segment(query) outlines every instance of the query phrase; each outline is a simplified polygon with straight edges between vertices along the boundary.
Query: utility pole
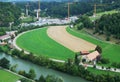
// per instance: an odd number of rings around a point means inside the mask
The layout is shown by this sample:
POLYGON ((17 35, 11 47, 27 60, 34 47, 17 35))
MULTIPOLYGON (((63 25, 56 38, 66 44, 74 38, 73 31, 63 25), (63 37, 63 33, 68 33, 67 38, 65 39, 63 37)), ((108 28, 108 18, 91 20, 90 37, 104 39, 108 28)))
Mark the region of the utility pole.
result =
POLYGON ((69 20, 70 15, 70 2, 68 2, 68 22, 70 19, 69 20))
POLYGON ((38 6, 37 15, 37 19, 39 19, 40 15, 40 0, 38 2, 38 6))
POLYGON ((106 6, 108 5, 100 4, 94 4, 94 11, 93 16, 96 17, 97 6, 98 7, 102 6, 106 6))

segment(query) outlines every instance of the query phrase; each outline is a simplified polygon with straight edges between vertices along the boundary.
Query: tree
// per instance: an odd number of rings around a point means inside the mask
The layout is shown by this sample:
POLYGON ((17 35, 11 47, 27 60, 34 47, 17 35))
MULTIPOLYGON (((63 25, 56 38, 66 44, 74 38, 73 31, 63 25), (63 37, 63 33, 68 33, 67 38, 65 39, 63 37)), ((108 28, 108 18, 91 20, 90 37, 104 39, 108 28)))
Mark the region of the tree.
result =
POLYGON ((22 79, 18 79, 22 82, 33 82, 25 78, 20 78, 22 79))
POLYGON ((55 76, 51 75, 47 75, 46 80, 46 82, 56 82, 56 80, 55 76))
POLYGON ((46 82, 44 76, 42 74, 37 82, 46 82))
POLYGON ((27 77, 31 79, 34 79, 36 76, 34 69, 30 69, 28 74, 27 77))
POLYGON ((110 63, 109 59, 105 58, 101 58, 101 60, 100 60, 102 64, 106 64, 110 63))
POLYGON ((12 51, 12 55, 14 56, 18 56, 18 58, 21 54, 21 52, 19 50, 15 49, 12 51))
POLYGON ((97 45, 98 46, 94 49, 97 50, 101 55, 102 52, 102 48, 101 47, 97 45))
POLYGON ((3 52, 3 50, 1 46, 0 48, 0 52, 3 52))
POLYGON ((21 70, 17 73, 26 77, 27 75, 27 73, 23 70, 21 70))
POLYGON ((10 70, 14 72, 16 72, 16 67, 17 69, 18 64, 14 64, 16 65, 11 66, 10 70))
POLYGON ((77 54, 75 54, 75 59, 74 60, 76 65, 79 65, 80 61, 80 59, 79 59, 77 54))
POLYGON ((5 58, 2 58, 0 61, 0 65, 1 67, 9 69, 10 65, 10 61, 5 58))
POLYGON ((73 61, 72 59, 68 58, 67 65, 70 66, 72 65, 73 61))

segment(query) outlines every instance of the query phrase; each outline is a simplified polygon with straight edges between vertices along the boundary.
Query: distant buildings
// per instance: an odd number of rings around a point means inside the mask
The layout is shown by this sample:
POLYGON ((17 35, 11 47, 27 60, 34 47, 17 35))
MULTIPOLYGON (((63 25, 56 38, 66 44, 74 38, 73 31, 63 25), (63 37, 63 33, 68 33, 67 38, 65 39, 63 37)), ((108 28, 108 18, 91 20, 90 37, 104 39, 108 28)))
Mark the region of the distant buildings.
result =
POLYGON ((58 25, 69 24, 70 22, 74 22, 79 18, 77 16, 73 16, 69 18, 71 19, 69 20, 65 18, 65 19, 51 18, 49 17, 39 18, 39 20, 33 23, 28 23, 30 24, 26 23, 20 25, 22 26, 32 26, 30 25, 37 26, 47 25, 58 24, 58 25))

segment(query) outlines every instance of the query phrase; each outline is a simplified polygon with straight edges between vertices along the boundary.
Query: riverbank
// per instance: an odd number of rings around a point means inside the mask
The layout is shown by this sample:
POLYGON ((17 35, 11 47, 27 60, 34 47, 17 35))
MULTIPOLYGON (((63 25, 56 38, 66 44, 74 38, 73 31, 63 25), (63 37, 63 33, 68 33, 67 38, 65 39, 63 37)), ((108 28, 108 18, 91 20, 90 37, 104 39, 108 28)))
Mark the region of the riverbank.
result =
POLYGON ((26 72, 30 72, 29 71, 31 68, 35 70, 36 75, 36 79, 40 79, 38 78, 42 75, 46 77, 48 75, 54 75, 55 77, 59 77, 63 79, 64 81, 65 82, 74 82, 74 81, 78 82, 82 81, 80 82, 89 82, 79 77, 66 74, 59 71, 56 71, 49 68, 49 69, 46 67, 42 67, 29 62, 29 61, 22 60, 18 58, 12 57, 9 55, 7 55, 3 53, 0 54, 0 59, 4 57, 8 59, 9 60, 11 65, 17 65, 16 72, 17 70, 17 72, 21 70, 25 70, 26 72))

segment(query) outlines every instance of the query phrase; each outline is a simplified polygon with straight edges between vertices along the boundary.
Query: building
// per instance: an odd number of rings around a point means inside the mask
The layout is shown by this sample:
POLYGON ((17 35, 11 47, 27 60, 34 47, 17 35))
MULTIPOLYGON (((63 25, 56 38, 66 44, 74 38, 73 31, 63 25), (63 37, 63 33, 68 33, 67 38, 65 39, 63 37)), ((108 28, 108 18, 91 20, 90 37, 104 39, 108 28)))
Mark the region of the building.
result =
POLYGON ((12 36, 12 34, 15 38, 16 35, 14 34, 18 32, 16 31, 7 31, 6 34, 12 36))
POLYGON ((100 53, 97 51, 95 51, 87 55, 86 56, 86 60, 88 61, 92 61, 97 60, 98 57, 100 57, 100 53))
POLYGON ((100 59, 100 53, 98 51, 94 51, 90 53, 87 51, 83 51, 79 53, 81 53, 82 61, 81 59, 81 63, 85 62, 83 63, 87 62, 85 63, 89 62, 94 64, 95 65, 96 64, 96 60, 100 59))
POLYGON ((8 40, 10 40, 11 37, 8 35, 2 35, 4 36, 0 36, 0 45, 3 45, 7 44, 8 40))
POLYGON ((8 35, 2 35, 4 36, 0 36, 0 41, 2 41, 10 39, 10 36, 8 35))

